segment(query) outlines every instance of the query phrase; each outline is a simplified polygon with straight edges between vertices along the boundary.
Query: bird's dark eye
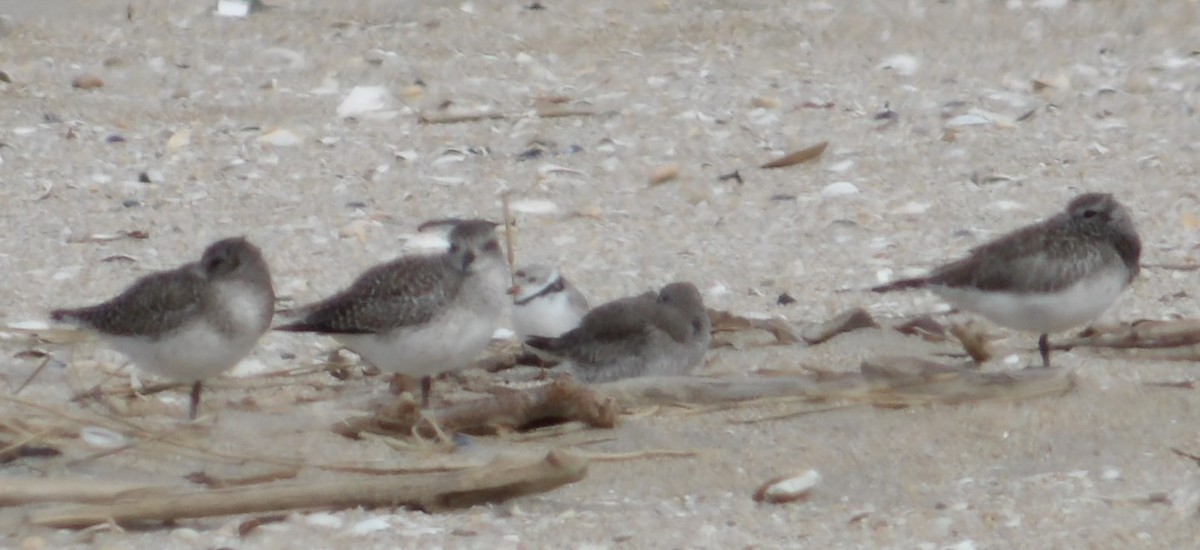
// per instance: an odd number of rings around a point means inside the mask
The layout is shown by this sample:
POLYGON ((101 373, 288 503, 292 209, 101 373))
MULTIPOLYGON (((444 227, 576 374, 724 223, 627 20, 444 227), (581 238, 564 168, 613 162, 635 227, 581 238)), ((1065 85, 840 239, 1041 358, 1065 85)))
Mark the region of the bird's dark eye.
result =
POLYGON ((516 277, 521 278, 527 278, 526 273, 522 270, 518 270, 515 274, 516 277))
POLYGON ((498 242, 493 240, 487 243, 484 248, 485 250, 491 252, 498 251, 499 247, 498 242))
POLYGON ((461 249, 459 245, 457 244, 451 244, 449 248, 449 252, 452 253, 456 253, 460 251, 461 249))
POLYGON ((1088 209, 1083 212, 1083 217, 1086 218, 1091 218, 1095 217, 1098 213, 1096 210, 1092 209, 1088 209))

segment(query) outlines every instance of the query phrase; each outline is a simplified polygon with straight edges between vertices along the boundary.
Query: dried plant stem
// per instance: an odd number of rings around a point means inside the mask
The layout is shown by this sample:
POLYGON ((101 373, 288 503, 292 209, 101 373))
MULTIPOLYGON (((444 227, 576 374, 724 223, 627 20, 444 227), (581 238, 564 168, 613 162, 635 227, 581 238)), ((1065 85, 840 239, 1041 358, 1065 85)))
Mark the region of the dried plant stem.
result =
POLYGON ((506 244, 506 251, 510 274, 511 279, 515 282, 516 278, 515 276, 516 264, 514 231, 513 233, 514 220, 511 215, 510 202, 510 191, 504 191, 501 197, 502 205, 502 212, 506 244))
POLYGON ((0 506, 15 506, 48 502, 107 503, 119 499, 161 492, 165 488, 146 483, 106 481, 88 478, 28 478, 0 477, 0 506))

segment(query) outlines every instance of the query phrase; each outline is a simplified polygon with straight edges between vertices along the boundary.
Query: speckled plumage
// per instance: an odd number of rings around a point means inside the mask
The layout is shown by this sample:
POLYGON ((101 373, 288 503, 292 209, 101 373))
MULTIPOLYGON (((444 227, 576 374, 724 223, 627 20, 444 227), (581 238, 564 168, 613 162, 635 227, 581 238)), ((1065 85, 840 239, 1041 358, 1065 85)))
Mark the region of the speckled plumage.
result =
POLYGON ((1088 193, 1073 198, 1063 211, 1040 222, 1021 228, 971 250, 966 257, 933 270, 928 276, 902 280, 872 288, 877 292, 926 287, 958 307, 978 313, 998 324, 1011 328, 1040 332, 1039 345, 1045 366, 1049 366, 1047 333, 1067 329, 1091 320, 1103 313, 1140 272, 1141 242, 1128 210, 1110 194, 1088 193))
POLYGON ((650 293, 619 299, 599 306, 588 313, 578 327, 557 338, 532 338, 530 344, 562 356, 565 362, 560 368, 582 381, 591 383, 604 382, 637 376, 666 376, 687 374, 700 365, 711 340, 711 325, 698 290, 691 283, 680 282, 667 285, 657 294, 650 293))
POLYGON ((331 297, 301 309, 302 318, 278 327, 280 331, 325 333, 333 336, 381 370, 423 377, 422 398, 427 405, 429 380, 432 375, 464 368, 486 346, 499 323, 508 281, 507 266, 495 235, 495 223, 478 220, 446 220, 437 223, 452 226, 449 249, 441 254, 408 256, 369 269, 344 290, 331 297))
POLYGON ((74 309, 59 309, 50 313, 53 320, 73 323, 95 332, 144 370, 173 379, 194 382, 191 417, 195 417, 201 381, 231 368, 247 354, 270 325, 274 307, 274 293, 268 267, 258 248, 240 237, 217 241, 206 249, 200 261, 143 277, 113 299, 97 305, 74 309))

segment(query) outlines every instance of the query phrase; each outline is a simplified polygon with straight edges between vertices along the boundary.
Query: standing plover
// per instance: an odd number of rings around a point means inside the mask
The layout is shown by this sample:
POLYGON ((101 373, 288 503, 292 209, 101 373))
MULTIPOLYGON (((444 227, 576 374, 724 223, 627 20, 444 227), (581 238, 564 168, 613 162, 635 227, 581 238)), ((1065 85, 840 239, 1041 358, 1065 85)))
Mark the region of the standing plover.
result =
POLYGON ((558 368, 587 383, 604 382, 638 376, 667 376, 688 374, 702 363, 711 339, 711 324, 699 292, 690 282, 676 282, 665 286, 657 294, 649 293, 608 302, 590 311, 576 328, 556 338, 530 338, 527 343, 563 357, 564 363, 558 368))
POLYGON ((115 298, 97 305, 75 309, 59 309, 50 313, 54 320, 74 323, 94 332, 144 370, 171 379, 193 382, 189 417, 194 420, 198 410, 203 380, 228 370, 249 353, 271 322, 275 298, 268 267, 259 249, 242 238, 229 238, 207 246, 199 263, 190 263, 173 270, 157 272, 141 278, 115 298))
POLYGON ((516 271, 513 286, 509 292, 513 297, 512 319, 516 336, 522 340, 530 336, 555 337, 576 327, 589 308, 585 297, 553 267, 533 263, 516 271))
POLYGON ((324 300, 300 309, 302 319, 280 326, 277 331, 328 333, 382 371, 421 377, 422 407, 428 407, 433 375, 465 368, 486 347, 499 324, 506 300, 509 277, 507 265, 495 233, 496 223, 480 220, 443 220, 422 224, 421 231, 431 225, 450 225, 449 247, 445 252, 431 255, 410 255, 373 267, 361 275, 345 290, 324 300))
POLYGON ((975 248, 965 258, 936 268, 928 276, 898 281, 873 288, 877 292, 926 287, 956 307, 977 313, 999 325, 1040 334, 1038 344, 1044 367, 1051 366, 1048 334, 1068 329, 1093 320, 1107 310, 1139 273, 1141 242, 1128 211, 1111 194, 1088 193, 1073 198, 1064 211, 1042 221, 1016 230, 975 248))

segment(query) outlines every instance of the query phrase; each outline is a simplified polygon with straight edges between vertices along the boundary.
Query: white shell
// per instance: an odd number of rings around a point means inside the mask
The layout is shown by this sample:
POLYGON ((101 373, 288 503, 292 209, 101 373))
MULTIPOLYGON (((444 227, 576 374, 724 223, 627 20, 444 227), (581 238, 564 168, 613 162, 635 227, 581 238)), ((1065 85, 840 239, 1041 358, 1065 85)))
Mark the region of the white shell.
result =
POLYGON ((550 214, 558 211, 558 207, 554 202, 543 199, 524 199, 515 201, 511 205, 511 209, 516 212, 531 214, 550 214))
POLYGON ((832 183, 823 188, 821 192, 822 196, 829 197, 835 197, 856 194, 860 191, 855 185, 849 182, 842 181, 832 183))
POLYGON ((127 444, 127 438, 121 434, 106 428, 95 426, 85 426, 80 431, 80 437, 84 442, 93 447, 104 449, 110 449, 120 447, 127 444))
POLYGON ((337 108, 337 117, 342 118, 354 118, 390 109, 393 104, 393 99, 387 88, 380 86, 356 86, 350 91, 337 108))
POLYGON ((814 469, 809 469, 792 476, 784 476, 767 481, 755 493, 756 500, 772 503, 781 503, 793 501, 806 496, 822 479, 818 471, 814 469))

